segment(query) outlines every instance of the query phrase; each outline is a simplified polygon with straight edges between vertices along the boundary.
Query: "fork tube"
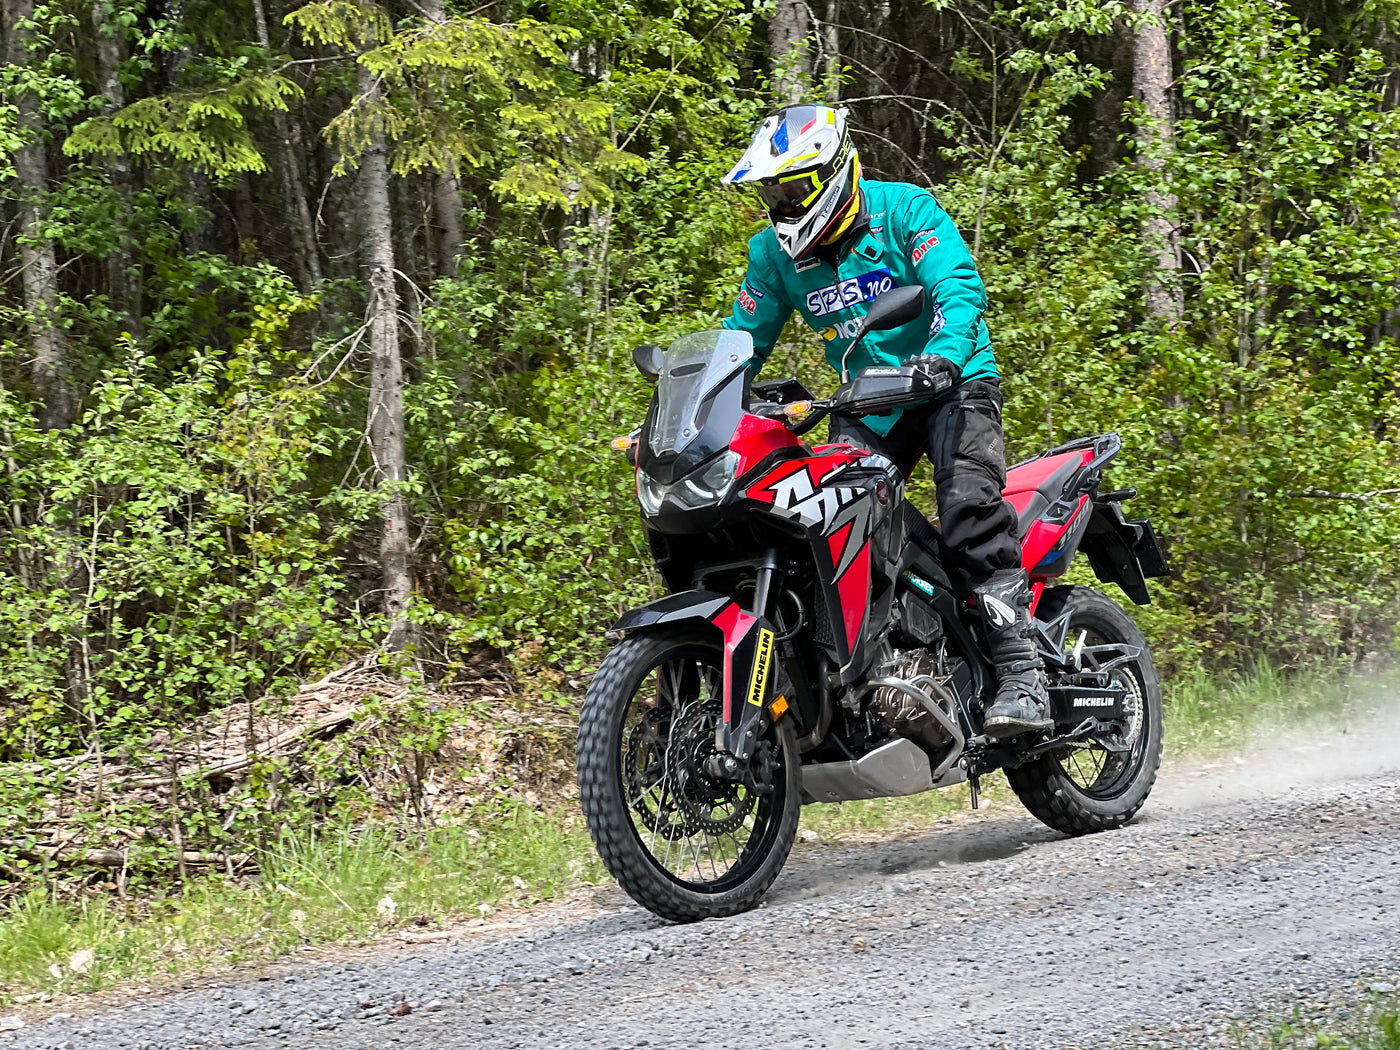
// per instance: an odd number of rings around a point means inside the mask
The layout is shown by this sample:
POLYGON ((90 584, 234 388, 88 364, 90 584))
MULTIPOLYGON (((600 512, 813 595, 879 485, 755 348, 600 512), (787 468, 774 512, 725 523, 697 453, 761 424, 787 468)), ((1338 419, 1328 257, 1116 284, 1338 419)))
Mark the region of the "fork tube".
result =
POLYGON ((772 565, 764 565, 758 569, 752 611, 754 615, 761 617, 765 616, 773 578, 775 570, 772 565))

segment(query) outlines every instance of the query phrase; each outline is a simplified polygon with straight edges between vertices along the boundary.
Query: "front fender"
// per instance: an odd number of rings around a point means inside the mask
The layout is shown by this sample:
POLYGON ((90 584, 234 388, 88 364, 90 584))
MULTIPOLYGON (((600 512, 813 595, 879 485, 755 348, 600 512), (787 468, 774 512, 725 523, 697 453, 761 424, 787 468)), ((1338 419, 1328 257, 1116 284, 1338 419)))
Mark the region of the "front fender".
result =
POLYGON ((725 730, 721 747, 747 762, 757 736, 758 725, 775 690, 779 674, 775 666, 775 627, 765 618, 746 612, 734 599, 707 591, 691 590, 664 596, 625 613, 607 634, 611 638, 691 620, 709 623, 719 631, 723 640, 723 715, 725 730))
POLYGON ((637 630, 694 619, 712 622, 715 615, 727 605, 737 604, 730 597, 696 589, 667 595, 630 610, 621 617, 605 635, 610 639, 618 639, 637 630))

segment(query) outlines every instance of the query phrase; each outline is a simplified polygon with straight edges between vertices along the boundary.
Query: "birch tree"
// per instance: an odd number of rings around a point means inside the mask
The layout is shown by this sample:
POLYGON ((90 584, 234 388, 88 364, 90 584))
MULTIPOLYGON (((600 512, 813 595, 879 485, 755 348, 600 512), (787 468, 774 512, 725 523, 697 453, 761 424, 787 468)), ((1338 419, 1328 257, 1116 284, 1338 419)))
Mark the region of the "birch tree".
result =
POLYGON ((813 57, 811 44, 812 16, 806 0, 777 0, 769 24, 769 51, 775 74, 774 84, 775 92, 783 104, 797 103, 810 91, 813 75, 813 57))
MULTIPOLYGON (((370 343, 371 371, 367 427, 376 476, 382 492, 382 529, 379 548, 384 610, 391 624, 386 644, 393 649, 401 649, 411 640, 412 632, 406 615, 412 592, 411 551, 408 504, 404 489, 408 478, 404 423, 404 380, 400 346, 389 177, 383 128, 376 123, 370 126, 368 148, 361 159, 359 176, 364 242, 367 296, 366 319, 370 343)), ((357 68, 358 102, 374 110, 383 99, 379 79, 361 63, 357 68)))

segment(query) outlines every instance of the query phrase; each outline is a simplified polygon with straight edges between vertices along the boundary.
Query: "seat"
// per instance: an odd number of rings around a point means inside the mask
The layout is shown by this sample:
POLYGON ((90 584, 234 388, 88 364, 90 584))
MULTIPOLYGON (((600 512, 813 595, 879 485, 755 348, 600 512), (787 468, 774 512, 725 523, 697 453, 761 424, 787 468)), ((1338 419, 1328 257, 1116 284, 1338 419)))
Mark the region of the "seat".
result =
POLYGON ((1078 449, 1072 451, 1033 459, 1009 468, 1003 496, 1017 512, 1020 536, 1024 537, 1031 523, 1041 516, 1050 504, 1062 496, 1066 484, 1078 469, 1094 456, 1093 449, 1078 449))

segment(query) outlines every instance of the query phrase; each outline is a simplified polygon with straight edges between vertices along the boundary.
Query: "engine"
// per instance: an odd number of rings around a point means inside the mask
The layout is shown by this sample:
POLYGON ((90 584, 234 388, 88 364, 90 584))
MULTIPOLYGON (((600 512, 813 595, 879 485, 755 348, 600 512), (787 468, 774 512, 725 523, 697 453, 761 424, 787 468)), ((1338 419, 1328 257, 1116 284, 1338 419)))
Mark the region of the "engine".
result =
MULTIPOLYGON (((913 692, 891 686, 880 686, 873 691, 869 704, 870 711, 881 724, 897 735, 912 740, 931 753, 944 752, 953 739, 946 729, 913 692)), ((893 650, 890 658, 877 665, 877 677, 898 679, 941 706, 946 713, 953 715, 951 705, 945 697, 947 689, 934 679, 936 670, 932 656, 926 649, 893 650)))

